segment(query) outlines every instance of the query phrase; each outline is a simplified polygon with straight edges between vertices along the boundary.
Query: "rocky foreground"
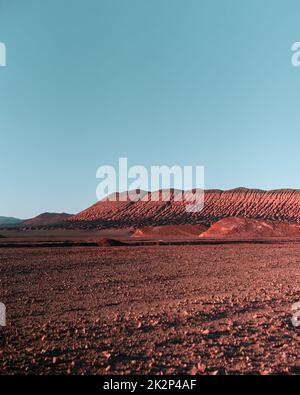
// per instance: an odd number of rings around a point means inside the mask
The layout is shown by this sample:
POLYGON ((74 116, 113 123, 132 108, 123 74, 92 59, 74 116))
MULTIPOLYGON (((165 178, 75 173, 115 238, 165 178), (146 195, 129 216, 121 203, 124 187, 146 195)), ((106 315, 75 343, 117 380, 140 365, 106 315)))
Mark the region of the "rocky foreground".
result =
POLYGON ((174 373, 211 374, 294 374, 300 372, 299 329, 292 325, 292 304, 300 300, 300 246, 291 244, 259 245, 245 244, 241 245, 133 247, 26 249, 2 249, 0 257, 0 301, 7 305, 7 327, 0 329, 0 374, 30 373, 39 374, 174 373))

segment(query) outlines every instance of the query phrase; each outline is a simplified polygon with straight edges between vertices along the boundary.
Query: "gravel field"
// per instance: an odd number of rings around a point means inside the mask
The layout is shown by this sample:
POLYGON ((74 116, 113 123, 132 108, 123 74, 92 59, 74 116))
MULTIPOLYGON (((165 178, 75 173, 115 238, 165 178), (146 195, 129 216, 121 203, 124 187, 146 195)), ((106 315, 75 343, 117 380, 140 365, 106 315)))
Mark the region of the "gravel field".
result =
POLYGON ((188 373, 195 374, 300 374, 300 354, 299 339, 300 329, 291 325, 292 305, 300 300, 300 244, 266 244, 119 247, 7 249, 0 250, 0 300, 7 306, 7 327, 0 327, 0 374, 162 374, 188 373))

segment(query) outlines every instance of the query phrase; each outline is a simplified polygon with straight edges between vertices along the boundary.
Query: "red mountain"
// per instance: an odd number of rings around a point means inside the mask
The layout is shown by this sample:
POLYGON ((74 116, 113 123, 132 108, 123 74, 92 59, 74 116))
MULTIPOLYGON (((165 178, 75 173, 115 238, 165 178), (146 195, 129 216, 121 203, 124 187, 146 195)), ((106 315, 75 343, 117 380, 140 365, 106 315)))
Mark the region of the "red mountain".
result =
MULTIPOLYGON (((186 212, 186 203, 175 201, 174 198, 179 191, 173 191, 170 201, 146 201, 143 199, 135 202, 127 200, 120 202, 120 196, 124 197, 124 194, 118 196, 119 200, 115 201, 101 200, 89 208, 69 218, 68 223, 74 226, 131 226, 138 227, 177 224, 204 224, 208 226, 222 218, 231 217, 238 217, 270 220, 284 222, 300 222, 300 190, 284 189, 267 191, 255 189, 239 188, 227 191, 217 190, 209 190, 205 191, 205 203, 202 211, 194 213, 190 213, 186 212)), ((150 197, 158 194, 158 192, 146 195, 150 197)))
POLYGON ((156 239, 177 238, 179 239, 184 238, 194 238, 198 237, 200 233, 204 232, 208 228, 203 225, 192 225, 186 224, 188 225, 170 225, 156 226, 152 226, 141 228, 136 229, 132 236, 134 238, 141 238, 145 239, 150 238, 156 239))

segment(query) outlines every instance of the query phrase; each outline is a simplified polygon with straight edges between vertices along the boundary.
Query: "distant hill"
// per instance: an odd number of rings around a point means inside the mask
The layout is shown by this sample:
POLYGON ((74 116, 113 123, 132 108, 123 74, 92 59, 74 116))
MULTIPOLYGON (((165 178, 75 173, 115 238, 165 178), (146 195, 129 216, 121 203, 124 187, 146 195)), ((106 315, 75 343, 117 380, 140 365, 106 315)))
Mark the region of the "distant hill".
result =
POLYGON ((0 216, 0 227, 4 228, 5 227, 13 227, 21 223, 24 220, 12 217, 8 217, 0 216))
POLYGON ((33 218, 23 221, 18 225, 21 227, 28 227, 45 226, 58 224, 62 222, 71 217, 71 214, 63 213, 50 213, 46 212, 39 215, 33 218))

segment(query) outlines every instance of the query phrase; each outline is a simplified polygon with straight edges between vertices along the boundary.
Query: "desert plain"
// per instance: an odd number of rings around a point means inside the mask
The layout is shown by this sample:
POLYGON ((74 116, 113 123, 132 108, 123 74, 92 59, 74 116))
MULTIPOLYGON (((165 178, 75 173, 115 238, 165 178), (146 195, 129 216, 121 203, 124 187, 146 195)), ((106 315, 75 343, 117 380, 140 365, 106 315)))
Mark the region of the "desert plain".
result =
POLYGON ((19 231, 8 230, 1 232, 5 237, 0 241, 7 244, 0 251, 0 299, 7 307, 7 327, 0 327, 0 374, 213 374, 300 374, 299 328, 292 324, 292 305, 300 300, 300 245, 299 241, 277 240, 261 243, 242 241, 238 243, 170 244, 148 243, 158 239, 152 235, 144 237, 145 244, 117 245, 93 245, 92 241, 106 236, 121 239, 126 242, 133 239, 131 231, 81 231, 19 231), (76 243, 69 247, 67 240, 92 242, 86 246, 76 243))

